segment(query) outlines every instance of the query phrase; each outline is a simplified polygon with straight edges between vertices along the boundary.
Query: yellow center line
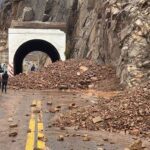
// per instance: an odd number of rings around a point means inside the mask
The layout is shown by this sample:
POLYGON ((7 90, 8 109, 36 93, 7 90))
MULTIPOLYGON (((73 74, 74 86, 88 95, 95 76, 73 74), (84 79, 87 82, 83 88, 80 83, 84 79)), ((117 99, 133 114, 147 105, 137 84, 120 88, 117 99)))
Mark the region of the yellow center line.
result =
POLYGON ((29 123, 29 132, 27 136, 26 146, 25 150, 34 150, 34 148, 40 149, 43 150, 46 148, 45 139, 44 132, 44 128, 42 116, 42 110, 41 112, 42 106, 41 101, 39 100, 34 100, 32 103, 32 105, 34 105, 37 107, 32 107, 31 110, 31 117, 29 123), (34 113, 34 110, 36 109, 40 110, 40 113, 34 113), (36 132, 36 128, 38 131, 36 132), (36 119, 37 116, 37 121, 36 119), (38 133, 36 134, 34 133, 38 133))
MULTIPOLYGON (((40 113, 38 115, 38 135, 37 148, 40 149, 44 149, 46 147, 45 144, 45 143, 44 128, 42 118, 42 114, 40 110, 40 113)), ((41 110, 42 105, 41 107, 41 101, 37 101, 37 107, 41 110)))
MULTIPOLYGON (((31 112, 31 117, 29 123, 29 131, 27 132, 29 132, 27 136, 27 139, 26 146, 25 150, 33 150, 34 148, 35 134, 35 115, 33 113, 33 107, 31 110, 32 114, 31 112)), ((35 99, 32 104, 35 104, 36 103, 35 99)))

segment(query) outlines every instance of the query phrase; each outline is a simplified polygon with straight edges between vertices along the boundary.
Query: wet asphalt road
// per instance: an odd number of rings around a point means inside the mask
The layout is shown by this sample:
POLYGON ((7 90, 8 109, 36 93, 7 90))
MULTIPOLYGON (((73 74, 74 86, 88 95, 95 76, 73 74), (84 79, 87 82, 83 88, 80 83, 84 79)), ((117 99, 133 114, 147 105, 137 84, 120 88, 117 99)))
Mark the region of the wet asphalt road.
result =
MULTIPOLYGON (((42 103, 42 110, 44 129, 44 134, 47 139, 45 143, 47 147, 51 150, 98 150, 98 148, 103 148, 107 150, 124 150, 124 148, 128 146, 138 138, 122 134, 109 133, 104 131, 84 131, 74 130, 74 128, 65 128, 65 131, 55 127, 49 127, 53 118, 57 116, 57 113, 53 114, 48 112, 49 106, 47 106, 47 101, 52 101, 53 105, 56 106, 61 105, 61 111, 66 111, 69 104, 75 102, 77 105, 82 106, 86 105, 90 101, 96 101, 97 97, 91 94, 87 94, 82 92, 75 92, 68 91, 70 92, 56 91, 34 91, 30 90, 22 91, 23 90, 15 91, 11 90, 6 94, 0 94, 0 150, 24 150, 26 146, 27 136, 27 132, 29 128, 29 122, 31 115, 31 105, 34 100, 40 100, 42 103), (9 137, 9 133, 14 130, 19 134, 15 137, 9 137), (18 128, 12 129, 8 126, 13 122, 18 124, 18 128), (86 133, 91 139, 90 141, 83 141, 83 137, 86 133), (64 135, 64 141, 57 141, 59 135, 64 135)), ((143 144, 147 147, 147 150, 149 150, 150 144, 146 139, 143 144)))

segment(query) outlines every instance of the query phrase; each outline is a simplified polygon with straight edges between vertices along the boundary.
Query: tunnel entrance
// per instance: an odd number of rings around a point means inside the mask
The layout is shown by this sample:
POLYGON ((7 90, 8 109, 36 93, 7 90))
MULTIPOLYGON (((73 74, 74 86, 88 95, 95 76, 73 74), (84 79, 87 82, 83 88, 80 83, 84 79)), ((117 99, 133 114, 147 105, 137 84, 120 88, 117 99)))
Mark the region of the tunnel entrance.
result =
POLYGON ((48 42, 43 40, 35 39, 36 40, 31 40, 24 43, 18 48, 15 54, 14 59, 13 66, 14 64, 14 75, 16 75, 23 72, 23 61, 26 56, 30 53, 38 50, 39 51, 46 53, 50 58, 52 62, 56 62, 56 61, 60 60, 60 56, 57 50, 52 44, 48 42))
POLYGON ((42 67, 46 67, 52 63, 52 62, 49 56, 45 53, 37 50, 37 51, 32 52, 26 55, 26 56, 23 61, 23 68, 22 73, 26 73, 27 74, 31 72, 31 69, 34 64, 35 68, 35 71, 40 71, 44 68, 42 67))

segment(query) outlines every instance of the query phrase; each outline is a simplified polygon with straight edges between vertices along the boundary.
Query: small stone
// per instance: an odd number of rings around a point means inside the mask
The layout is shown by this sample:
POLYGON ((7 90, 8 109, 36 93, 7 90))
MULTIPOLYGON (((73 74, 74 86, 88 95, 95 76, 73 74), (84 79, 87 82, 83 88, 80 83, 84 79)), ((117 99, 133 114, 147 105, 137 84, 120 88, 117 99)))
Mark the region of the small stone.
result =
POLYGON ((137 20, 136 20, 135 24, 139 26, 142 26, 143 24, 141 20, 139 19, 137 20))
POLYGON ((84 66, 80 66, 80 70, 83 72, 87 71, 88 69, 88 67, 84 66))
POLYGON ((146 135, 147 138, 150 138, 150 132, 147 132, 146 135))
POLYGON ((31 133, 31 129, 29 129, 28 128, 27 133, 31 133))
POLYGON ((124 150, 131 150, 129 148, 125 148, 124 150))
POLYGON ((65 137, 69 137, 69 134, 65 134, 65 137))
POLYGON ((61 106, 59 105, 55 108, 59 108, 60 110, 61 106))
POLYGON ((72 137, 75 137, 78 136, 74 133, 73 135, 72 133, 72 137))
POLYGON ((13 143, 17 141, 13 139, 12 141, 13 143))
POLYGON ((64 141, 64 136, 63 135, 59 135, 58 139, 56 140, 59 141, 64 141))
POLYGON ((90 137, 85 137, 84 136, 83 141, 90 141, 91 140, 90 137))
POLYGON ((76 108, 76 104, 74 103, 73 103, 69 105, 68 108, 69 109, 71 109, 76 108))
POLYGON ((14 120, 12 118, 8 118, 8 122, 12 122, 14 120))
POLYGON ((98 117, 93 118, 93 122, 94 124, 102 121, 102 119, 99 115, 98 117))
POLYGON ((46 105, 52 105, 52 102, 50 101, 46 103, 48 104, 46 105))
POLYGON ((97 144, 97 146, 104 146, 104 144, 97 144))
POLYGON ((34 104, 29 105, 32 107, 36 107, 38 105, 34 104))
POLYGON ((61 130, 65 130, 65 127, 61 126, 60 129, 61 130))
POLYGON ((104 138, 103 140, 105 141, 109 141, 108 138, 104 138))
POLYGON ((49 111, 47 110, 43 111, 46 113, 49 113, 49 111))
POLYGON ((59 112, 60 110, 60 108, 56 108, 58 107, 54 108, 55 112, 59 112))
POLYGON ((33 109, 33 113, 40 113, 40 110, 39 109, 35 109, 34 111, 33 109))
POLYGON ((74 129, 74 130, 78 130, 79 128, 79 126, 75 126, 74 129))
POLYGON ((79 72, 77 72, 77 75, 80 76, 82 74, 79 72))
POLYGON ((90 141, 92 139, 86 134, 84 135, 83 136, 83 141, 90 141))
POLYGON ((54 108, 50 108, 49 111, 51 113, 56 113, 56 110, 54 108))
POLYGON ((44 139, 44 136, 38 136, 38 140, 43 141, 44 141, 45 137, 44 139))
POLYGON ((131 135, 139 136, 140 134, 140 130, 136 129, 134 129, 129 132, 131 135))
POLYGON ((68 89, 68 85, 60 85, 59 88, 61 90, 67 90, 68 89))
POLYGON ((97 148, 97 150, 105 150, 102 148, 97 148))
POLYGON ((89 84, 91 85, 88 85, 89 90, 90 89, 94 88, 94 84, 89 84))
POLYGON ((19 134, 15 131, 13 131, 9 133, 9 137, 15 137, 19 134))
POLYGON ((116 143, 112 142, 110 142, 111 145, 112 143, 112 145, 116 143))
POLYGON ((142 148, 142 142, 143 141, 140 140, 136 141, 132 144, 130 145, 129 149, 132 150, 141 150, 142 148))
POLYGON ((52 127, 51 123, 49 126, 48 124, 48 128, 51 128, 52 127))
POLYGON ((91 77, 92 82, 93 81, 97 81, 99 79, 96 77, 91 77))
POLYGON ((10 124, 9 128, 10 127, 11 128, 15 128, 19 126, 16 124, 10 124))

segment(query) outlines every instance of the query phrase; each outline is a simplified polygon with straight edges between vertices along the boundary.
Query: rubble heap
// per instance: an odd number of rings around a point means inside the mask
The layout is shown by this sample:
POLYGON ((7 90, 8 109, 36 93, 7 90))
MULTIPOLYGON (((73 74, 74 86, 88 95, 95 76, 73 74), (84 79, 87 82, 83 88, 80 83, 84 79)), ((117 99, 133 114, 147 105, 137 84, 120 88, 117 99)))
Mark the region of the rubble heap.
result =
POLYGON ((95 130, 104 129, 108 131, 117 132, 123 132, 132 134, 137 136, 141 134, 143 135, 145 134, 149 136, 150 126, 150 86, 148 87, 147 85, 147 87, 135 89, 131 89, 123 92, 117 96, 109 99, 99 98, 98 102, 90 104, 85 107, 79 107, 68 111, 62 114, 55 120, 53 124, 56 126, 74 126, 78 129, 82 129, 95 130))
POLYGON ((46 68, 44 68, 40 71, 36 72, 32 72, 29 74, 22 73, 10 79, 10 87, 14 87, 32 89, 51 89, 55 88, 64 89, 68 89, 83 88, 81 89, 90 88, 99 88, 107 90, 112 89, 110 90, 118 88, 119 83, 118 85, 119 80, 116 77, 115 73, 115 69, 110 66, 101 66, 91 61, 87 60, 76 60, 72 59, 64 62, 60 61, 52 64, 50 65, 46 68))

